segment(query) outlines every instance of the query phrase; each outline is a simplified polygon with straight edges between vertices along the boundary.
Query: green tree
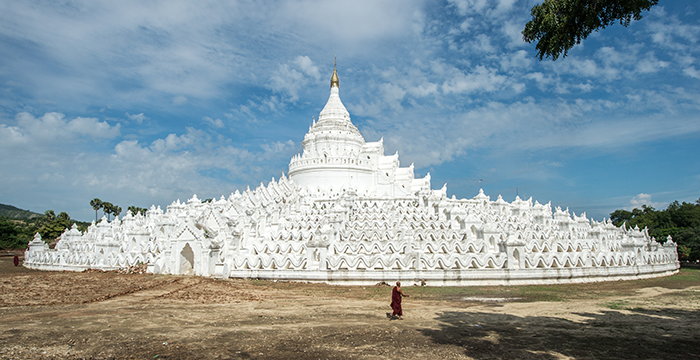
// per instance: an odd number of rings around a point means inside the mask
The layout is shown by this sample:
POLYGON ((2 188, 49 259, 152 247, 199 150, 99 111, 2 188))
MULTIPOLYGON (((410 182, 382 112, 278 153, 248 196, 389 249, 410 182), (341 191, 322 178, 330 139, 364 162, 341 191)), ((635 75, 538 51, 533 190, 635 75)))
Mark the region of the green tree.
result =
POLYGON ((21 237, 21 231, 15 223, 10 220, 4 218, 0 218, 0 249, 21 249, 26 248, 27 242, 23 241, 21 237))
POLYGON ((55 217, 50 221, 43 225, 39 231, 42 237, 46 242, 50 242, 55 239, 59 237, 63 232, 74 223, 70 221, 70 217, 66 212, 61 212, 59 216, 55 217))
POLYGON ((617 210, 610 214, 610 219, 613 223, 614 225, 618 227, 622 225, 624 223, 629 222, 632 218, 632 212, 625 210, 619 209, 621 210, 617 210))
POLYGON ((678 246, 678 250, 679 258, 682 260, 688 260, 690 256, 691 250, 690 248, 684 245, 680 245, 678 246))
POLYGON ((119 216, 122 211, 122 208, 116 205, 113 205, 112 209, 112 213, 115 217, 119 216))
POLYGON ((91 207, 94 209, 96 214, 95 221, 96 223, 98 220, 98 210, 100 210, 103 206, 103 202, 98 198, 96 198, 90 201, 90 203, 91 207))
POLYGON ((531 10, 532 19, 527 23, 522 33, 524 41, 531 43, 536 41, 537 57, 541 60, 546 57, 550 57, 555 61, 559 56, 566 57, 569 50, 586 38, 593 32, 611 25, 617 22, 626 27, 634 20, 642 19, 641 13, 658 4, 658 0, 544 0, 542 4, 534 6, 531 10))
POLYGON ((674 201, 664 210, 656 210, 652 207, 644 205, 640 209, 636 208, 631 211, 623 210, 616 210, 610 214, 611 220, 617 227, 623 224, 630 229, 636 226, 642 228, 647 227, 651 236, 655 237, 658 241, 664 242, 670 235, 678 245, 679 258, 691 261, 700 260, 700 199, 694 203, 690 203, 674 201))
POLYGON ((139 207, 133 206, 129 206, 128 209, 132 214, 133 215, 139 214, 144 215, 146 214, 147 209, 139 207))
POLYGON ((109 202, 104 202, 103 205, 103 213, 107 215, 107 219, 108 221, 110 220, 110 216, 113 212, 113 209, 114 205, 113 205, 109 202))
POLYGON ((45 211, 45 219, 47 222, 51 222, 51 221, 55 220, 56 216, 54 211, 52 210, 49 210, 45 211))

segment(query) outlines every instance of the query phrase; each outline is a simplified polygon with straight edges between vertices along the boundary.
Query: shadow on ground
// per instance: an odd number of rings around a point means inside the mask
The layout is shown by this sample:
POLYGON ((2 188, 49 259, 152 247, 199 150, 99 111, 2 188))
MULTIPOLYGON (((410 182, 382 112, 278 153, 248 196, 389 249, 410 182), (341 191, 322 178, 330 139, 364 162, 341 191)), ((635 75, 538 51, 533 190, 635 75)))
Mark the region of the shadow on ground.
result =
POLYGON ((700 311, 693 311, 666 309, 654 310, 636 309, 632 311, 605 311, 601 313, 576 313, 583 318, 580 322, 554 317, 531 316, 523 317, 505 314, 456 312, 452 311, 440 313, 437 319, 442 323, 439 330, 429 329, 418 330, 438 344, 455 345, 464 348, 464 355, 481 359, 559 359, 567 357, 578 359, 678 359, 700 358, 700 311))

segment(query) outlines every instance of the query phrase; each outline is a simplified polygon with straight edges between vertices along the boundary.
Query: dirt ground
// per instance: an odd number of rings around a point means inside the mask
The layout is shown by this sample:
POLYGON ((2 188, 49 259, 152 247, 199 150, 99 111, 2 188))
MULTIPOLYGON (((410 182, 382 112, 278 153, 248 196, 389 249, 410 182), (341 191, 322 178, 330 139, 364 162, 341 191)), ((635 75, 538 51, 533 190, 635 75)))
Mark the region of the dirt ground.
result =
POLYGON ((700 359, 700 270, 684 269, 677 275, 660 279, 569 285, 504 287, 420 287, 404 284, 404 292, 412 296, 404 300, 404 320, 388 320, 391 286, 356 287, 237 279, 225 280, 191 277, 90 272, 81 273, 36 271, 13 266, 11 257, 1 257, 0 262, 0 359, 243 359, 256 358, 291 359, 700 359))

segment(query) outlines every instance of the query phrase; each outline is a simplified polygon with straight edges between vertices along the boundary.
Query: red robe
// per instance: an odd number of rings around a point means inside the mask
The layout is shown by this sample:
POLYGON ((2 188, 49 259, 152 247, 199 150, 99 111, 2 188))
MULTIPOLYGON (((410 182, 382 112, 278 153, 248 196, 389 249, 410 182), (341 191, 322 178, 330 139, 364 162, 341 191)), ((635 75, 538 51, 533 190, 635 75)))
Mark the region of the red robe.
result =
POLYGON ((392 316, 402 316, 402 308, 401 304, 402 300, 402 296, 398 289, 398 285, 393 288, 392 295, 392 300, 391 305, 390 305, 393 310, 392 316))

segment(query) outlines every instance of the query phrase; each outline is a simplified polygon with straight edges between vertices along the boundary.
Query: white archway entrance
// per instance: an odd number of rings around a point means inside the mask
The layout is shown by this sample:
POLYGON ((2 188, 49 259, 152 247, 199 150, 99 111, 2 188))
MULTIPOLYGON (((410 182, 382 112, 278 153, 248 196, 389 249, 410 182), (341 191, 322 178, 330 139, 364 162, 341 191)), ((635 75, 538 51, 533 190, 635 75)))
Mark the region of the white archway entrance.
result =
POLYGON ((180 254, 180 274, 185 275, 194 275, 194 253, 188 242, 183 248, 180 254))

